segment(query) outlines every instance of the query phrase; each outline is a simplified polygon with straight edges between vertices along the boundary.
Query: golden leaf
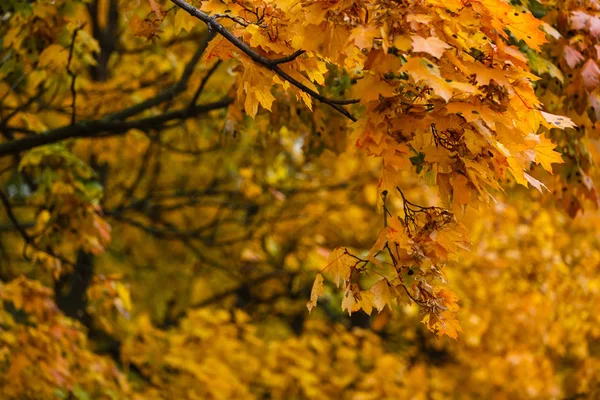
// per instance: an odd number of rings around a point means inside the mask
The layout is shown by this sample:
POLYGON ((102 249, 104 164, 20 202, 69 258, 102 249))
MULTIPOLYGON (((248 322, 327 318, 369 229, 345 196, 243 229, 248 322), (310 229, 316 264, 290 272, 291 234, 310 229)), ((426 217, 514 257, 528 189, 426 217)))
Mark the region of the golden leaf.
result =
POLYGON ((392 294, 388 280, 384 278, 379 281, 374 285, 372 286, 370 290, 373 295, 373 306, 380 312, 383 310, 386 304, 391 308, 393 303, 393 299, 392 294))
POLYGON ((339 289, 340 282, 343 282, 345 287, 350 277, 351 271, 350 265, 346 263, 346 248, 336 248, 329 256, 325 270, 326 271, 333 276, 333 279, 339 289))
POLYGON ((449 44, 443 41, 436 37, 432 37, 424 38, 421 36, 415 35, 411 37, 412 41, 412 47, 414 52, 424 52, 429 54, 438 59, 442 56, 445 50, 446 50, 452 47, 449 44))
POLYGON ((323 292, 323 282, 324 282, 323 278, 321 274, 317 274, 315 278, 311 292, 311 294, 310 301, 307 303, 307 307, 310 313, 314 307, 316 307, 319 296, 321 296, 323 292))
POLYGON ((539 135, 539 143, 535 145, 534 149, 536 156, 536 162, 542 165, 545 170, 552 173, 552 163, 564 163, 561 154, 555 151, 554 150, 556 146, 551 140, 542 135, 539 135))

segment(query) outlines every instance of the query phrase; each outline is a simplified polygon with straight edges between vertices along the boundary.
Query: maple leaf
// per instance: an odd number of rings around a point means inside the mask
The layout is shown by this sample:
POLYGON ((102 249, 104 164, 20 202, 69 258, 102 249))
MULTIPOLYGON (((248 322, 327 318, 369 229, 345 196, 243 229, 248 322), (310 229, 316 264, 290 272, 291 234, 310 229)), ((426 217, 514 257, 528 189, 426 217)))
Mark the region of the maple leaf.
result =
POLYGON ((380 232, 377 239, 375 243, 370 250, 367 258, 373 262, 378 262, 375 258, 375 254, 379 253, 384 247, 386 244, 388 239, 389 233, 390 228, 386 227, 384 227, 380 232))
POLYGON ((311 292, 310 300, 307 304, 307 307, 310 313, 314 307, 316 307, 318 299, 323 293, 323 282, 324 282, 322 274, 318 274, 315 278, 311 292))
POLYGON ((577 126, 571 119, 560 115, 556 115, 541 111, 541 113, 545 121, 549 124, 548 127, 554 127, 562 129, 569 128, 576 128, 577 126))
POLYGON ((597 16, 588 14, 582 11, 573 11, 570 20, 572 28, 579 30, 585 30, 590 32, 596 38, 600 37, 600 18, 597 16))
POLYGON ((185 11, 180 9, 176 11, 174 23, 176 27, 177 27, 179 31, 183 30, 189 32, 196 26, 198 25, 198 20, 185 11))
POLYGON ((511 10, 506 13, 506 26, 517 39, 522 40, 535 50, 539 50, 541 45, 547 42, 544 32, 538 28, 542 25, 542 22, 536 18, 528 11, 520 12, 515 12, 511 10))
POLYGON ((458 336, 458 332, 464 332, 460 324, 460 321, 456 318, 454 313, 446 311, 442 311, 437 333, 438 337, 442 335, 446 335, 451 338, 457 340, 458 336))
POLYGON ((372 48, 374 39, 381 36, 381 31, 378 27, 373 25, 363 26, 362 25, 355 28, 351 30, 350 40, 353 40, 356 46, 360 49, 368 49, 372 48))
POLYGON ((432 308, 424 317, 422 321, 427 327, 439 337, 446 335, 456 340, 458 336, 458 332, 463 332, 460 323, 456 318, 456 314, 460 309, 457 303, 458 301, 458 296, 453 292, 446 288, 437 286, 433 292, 437 302, 439 305, 432 308))
POLYGON ((255 88, 247 93, 244 105, 247 114, 252 117, 255 117, 257 113, 259 104, 263 106, 263 107, 271 112, 272 104, 275 100, 275 97, 271 94, 270 88, 263 87, 261 88, 255 88))
POLYGON ((156 39, 161 30, 158 29, 161 23, 161 20, 147 18, 142 20, 141 18, 136 15, 129 21, 129 26, 134 35, 135 36, 142 37, 152 41, 156 39))
POLYGON ((422 81, 433 89, 435 93, 446 101, 447 101, 452 97, 453 91, 452 87, 441 77, 439 68, 430 61, 424 58, 416 57, 412 57, 403 65, 402 70, 412 76, 415 81, 422 81))
POLYGON ((550 190, 543 183, 526 173, 524 173, 524 177, 527 181, 541 193, 543 193, 543 189, 550 190))
POLYGON ((564 47, 564 56, 565 60, 570 68, 574 68, 579 64, 585 60, 585 59, 581 53, 572 47, 568 45, 564 47))
POLYGON ((370 101, 377 100, 381 97, 392 97, 395 93, 395 88, 373 73, 368 73, 361 79, 357 83, 353 88, 353 92, 360 95, 362 102, 366 103, 370 101))
POLYGON ((373 306, 373 300, 374 296, 372 292, 368 291, 361 291, 359 294, 359 300, 356 305, 356 310, 352 311, 357 311, 358 309, 362 309, 367 315, 371 315, 372 314, 373 306))
POLYGON ((432 163, 435 163, 444 165, 450 163, 449 155, 449 151, 441 147, 433 146, 427 146, 420 150, 425 156, 425 161, 432 163))
POLYGON ((534 148, 537 163, 541 164, 544 169, 552 174, 552 163, 564 163, 561 154, 555 151, 554 150, 556 146, 551 140, 542 135, 539 136, 539 143, 536 144, 534 148))
POLYGON ((549 35, 555 39, 560 39, 562 36, 558 30, 556 29, 551 25, 546 22, 542 21, 541 26, 544 31, 549 35))
POLYGON ((449 289, 445 287, 439 287, 439 286, 434 289, 434 294, 437 298, 442 300, 442 303, 446 310, 456 312, 460 310, 458 303, 459 299, 457 295, 449 289))
POLYGON ((333 279, 338 289, 341 281, 346 288, 346 286, 351 274, 351 265, 348 264, 346 260, 347 256, 347 250, 344 248, 336 248, 331 253, 327 261, 327 265, 324 270, 333 276, 333 279))
POLYGON ((360 289, 356 283, 352 283, 347 287, 345 291, 344 296, 341 307, 343 311, 347 310, 349 315, 356 311, 360 308, 360 303, 356 300, 360 298, 360 289))
POLYGON ((415 35, 411 37, 413 50, 415 52, 424 52, 429 54, 438 59, 442 56, 445 50, 446 50, 452 47, 449 44, 441 40, 437 37, 432 37, 424 38, 421 36, 415 35))
POLYGON ((392 294, 388 280, 384 278, 380 280, 371 287, 370 291, 372 294, 373 298, 372 302, 374 307, 380 312, 384 309, 386 304, 391 308, 393 303, 393 299, 392 294))
POLYGON ((581 74, 584 82, 584 86, 587 90, 591 92, 599 86, 600 82, 600 69, 596 61, 590 58, 583 66, 581 70, 581 74))
POLYGON ((470 203, 471 197, 471 190, 467 187, 469 180, 463 175, 456 175, 452 184, 453 186, 453 200, 461 204, 466 205, 470 203))
POLYGON ((242 90, 245 94, 244 108, 248 116, 255 117, 258 111, 258 106, 260 105, 271 112, 273 102, 275 101, 275 97, 271 94, 272 83, 272 79, 264 74, 265 72, 254 66, 247 66, 244 72, 244 85, 238 89, 238 96, 241 96, 242 90))
POLYGON ((151 8, 158 18, 162 20, 164 11, 161 5, 156 2, 156 0, 149 0, 149 1, 151 8))
POLYGON ((39 63, 40 67, 48 67, 54 70, 63 70, 67 67, 69 51, 63 47, 57 44, 53 44, 44 49, 44 51, 40 54, 39 59, 39 63))

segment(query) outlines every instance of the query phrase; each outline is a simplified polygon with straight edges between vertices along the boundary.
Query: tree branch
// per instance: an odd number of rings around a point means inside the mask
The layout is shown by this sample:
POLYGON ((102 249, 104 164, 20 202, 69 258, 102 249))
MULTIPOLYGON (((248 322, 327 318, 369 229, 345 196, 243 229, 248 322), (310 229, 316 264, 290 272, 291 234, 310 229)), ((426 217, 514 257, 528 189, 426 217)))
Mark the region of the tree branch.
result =
POLYGON ((21 139, 7 142, 0 144, 0 157, 14 154, 37 147, 53 143, 72 138, 95 137, 103 137, 112 136, 124 133, 131 129, 155 129, 172 120, 185 119, 214 110, 226 107, 231 103, 231 99, 225 98, 217 102, 176 110, 159 115, 130 121, 118 121, 107 119, 84 121, 77 122, 72 125, 65 126, 33 136, 29 136, 21 139))
POLYGON ((209 43, 215 36, 209 32, 202 42, 200 46, 186 66, 178 82, 177 82, 163 92, 156 96, 126 109, 109 115, 106 119, 113 120, 123 120, 138 114, 150 108, 172 99, 178 94, 187 88, 187 84, 192 74, 195 67, 201 58, 209 43))
POLYGON ((190 108, 192 108, 196 103, 196 102, 203 91, 207 83, 210 78, 214 73, 221 63, 221 60, 217 60, 211 67, 203 78, 192 99, 190 102, 190 108))
MULTIPOLYGON (((26 246, 29 245, 37 250, 47 254, 56 259, 67 265, 73 266, 74 264, 70 261, 59 255, 50 250, 46 250, 42 249, 37 245, 32 237, 28 234, 23 226, 22 226, 13 212, 12 207, 9 200, 7 195, 0 189, 0 201, 3 205, 5 209, 7 215, 9 219, 15 228, 19 233, 24 241, 26 246)), ((24 247, 24 252, 25 254, 26 247, 24 247)))
POLYGON ((71 64, 74 52, 75 44, 78 32, 82 29, 84 25, 80 25, 74 30, 70 47, 67 65, 67 72, 71 79, 71 83, 70 87, 72 100, 71 124, 74 124, 76 120, 76 95, 77 97, 76 88, 76 82, 77 74, 71 70, 71 64))
POLYGON ((210 31, 200 46, 186 66, 179 80, 163 92, 154 97, 115 113, 107 115, 103 119, 74 122, 69 125, 50 130, 40 134, 0 144, 0 157, 17 153, 37 147, 71 138, 92 137, 104 137, 123 133, 130 129, 145 129, 154 128, 172 120, 189 118, 215 109, 227 107, 231 102, 227 97, 217 102, 204 105, 195 105, 175 111, 165 113, 161 115, 130 121, 125 120, 159 104, 172 99, 187 88, 189 80, 196 66, 214 35, 210 31), (109 134, 99 135, 104 132, 109 134))
POLYGON ((269 59, 261 55, 228 30, 213 17, 199 10, 190 4, 183 0, 171 0, 172 2, 191 15, 201 20, 208 26, 209 32, 217 32, 257 63, 267 68, 302 91, 310 95, 317 100, 328 105, 351 120, 356 122, 356 118, 348 111, 341 106, 360 102, 360 100, 355 99, 351 100, 336 100, 325 97, 293 78, 279 67, 280 64, 291 61, 305 52, 299 50, 288 56, 275 59, 269 59))
POLYGON ((249 280, 228 290, 223 291, 199 302, 191 305, 186 309, 166 318, 161 325, 161 329, 167 329, 178 324, 187 314, 190 310, 203 308, 215 303, 219 302, 235 294, 242 289, 259 285, 271 279, 280 277, 291 276, 294 274, 284 270, 276 270, 249 280))

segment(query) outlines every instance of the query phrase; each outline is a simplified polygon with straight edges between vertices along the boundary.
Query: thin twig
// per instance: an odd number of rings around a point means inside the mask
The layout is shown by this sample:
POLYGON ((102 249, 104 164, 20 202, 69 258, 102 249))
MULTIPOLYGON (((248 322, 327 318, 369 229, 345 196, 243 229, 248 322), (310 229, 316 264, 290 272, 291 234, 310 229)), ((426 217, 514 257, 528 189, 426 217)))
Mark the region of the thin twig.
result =
POLYGON ((109 115, 107 118, 111 120, 124 120, 140 113, 150 108, 172 99, 178 94, 187 88, 187 84, 197 64, 200 60, 210 42, 215 37, 210 32, 204 39, 198 49, 194 54, 186 66, 179 80, 173 85, 158 95, 135 105, 126 109, 109 115))
POLYGON ((24 241, 26 246, 28 245, 52 257, 57 259, 61 262, 70 266, 74 266, 74 263, 58 255, 50 250, 46 250, 41 248, 37 245, 32 237, 28 234, 23 226, 19 223, 18 219, 12 211, 12 207, 8 198, 4 192, 0 189, 0 199, 5 209, 7 215, 9 219, 15 228, 20 234, 24 241))
POLYGON ((76 120, 76 95, 77 95, 75 86, 76 82, 77 74, 72 71, 70 67, 74 52, 74 48, 78 32, 83 28, 85 24, 84 24, 74 29, 73 35, 70 47, 67 65, 67 72, 70 77, 71 75, 71 84, 70 88, 71 92, 72 100, 71 125, 75 124, 76 120))
POLYGON ((225 18, 230 20, 242 26, 246 27, 251 23, 238 17, 233 16, 229 14, 213 14, 213 18, 217 19, 221 18, 225 18))
POLYGON ((221 60, 217 60, 219 61, 216 61, 203 78, 192 99, 190 103, 190 107, 194 106, 197 100, 202 93, 208 81, 217 69, 221 63, 221 60))

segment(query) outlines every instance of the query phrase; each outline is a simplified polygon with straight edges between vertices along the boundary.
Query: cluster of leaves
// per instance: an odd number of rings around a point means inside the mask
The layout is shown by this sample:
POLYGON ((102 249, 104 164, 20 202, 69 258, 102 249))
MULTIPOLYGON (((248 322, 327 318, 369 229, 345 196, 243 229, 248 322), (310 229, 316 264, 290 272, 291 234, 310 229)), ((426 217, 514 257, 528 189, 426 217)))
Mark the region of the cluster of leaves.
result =
MULTIPOLYGON (((54 395, 71 390, 77 396, 112 393, 113 398, 229 398, 233 397, 260 398, 267 394, 273 398, 318 398, 447 397, 460 390, 466 397, 484 397, 502 395, 508 398, 559 398, 577 393, 592 394, 600 381, 597 343, 600 333, 594 306, 599 297, 597 218, 570 220, 560 213, 524 201, 530 196, 523 194, 497 208, 485 218, 473 214, 465 222, 479 248, 460 252, 462 262, 448 271, 456 283, 455 288, 465 298, 461 313, 465 332, 459 341, 439 341, 416 330, 418 318, 414 305, 396 309, 396 316, 377 332, 336 325, 317 319, 307 321, 300 336, 274 332, 273 320, 253 321, 241 310, 192 310, 174 327, 167 330, 157 328, 144 313, 132 320, 121 351, 125 371, 130 371, 130 382, 107 360, 86 350, 85 334, 80 325, 65 318, 56 309, 49 290, 38 283, 20 279, 3 286, 3 298, 10 300, 3 314, 4 361, 9 366, 3 376, 14 397, 54 395), (56 340, 59 330, 69 327, 68 345, 56 340), (494 226, 498 235, 488 235, 488 226, 494 226), (15 322, 13 306, 22 312, 15 322), (52 343, 40 353, 38 349, 45 343, 52 343), (26 339, 33 334, 35 346, 26 339), (60 357, 54 349, 64 349, 60 357), (575 270, 580 278, 571 279, 575 270), (39 386, 30 385, 34 378, 39 386)), ((261 292, 270 286, 261 285, 261 292)))
MULTIPOLYGON (((397 188, 403 198, 404 218, 393 218, 384 203, 385 227, 380 231, 378 239, 365 259, 352 254, 345 248, 339 248, 332 252, 325 269, 331 274, 338 287, 341 281, 345 292, 342 308, 350 313, 361 309, 370 315, 374 306, 380 313, 385 306, 409 304, 413 301, 419 305, 424 316, 423 321, 430 330, 440 336, 444 334, 456 339, 461 328, 456 316, 460 308, 457 303, 458 297, 450 290, 442 286, 434 286, 431 282, 445 283, 444 274, 437 266, 456 253, 458 246, 468 244, 464 229, 456 223, 454 216, 446 210, 436 207, 422 207, 408 201, 401 190, 397 188), (369 269, 382 277, 367 291, 361 291, 359 278, 360 272, 365 272, 370 263, 379 270, 369 269), (381 253, 386 254, 391 262, 383 263, 376 258, 381 253)), ((308 305, 309 311, 315 306, 319 296, 323 291, 323 277, 319 274, 316 278, 308 305)), ((388 193, 384 192, 384 201, 388 193)))
POLYGON ((70 394, 78 398, 98 398, 105 396, 116 398, 129 392, 129 386, 125 375, 118 369, 110 358, 99 356, 90 349, 87 343, 87 337, 81 325, 64 315, 55 304, 52 291, 38 282, 21 277, 1 286, 0 295, 3 305, 0 311, 0 333, 2 374, 0 378, 3 388, 3 395, 7 398, 69 398, 70 394))
POLYGON ((597 195, 594 183, 600 71, 598 66, 599 6, 574 2, 510 4, 502 0, 313 1, 227 0, 183 1, 64 0, 23 2, 0 0, 0 198, 3 210, 0 220, 0 383, 9 398, 446 398, 459 391, 468 397, 553 398, 580 393, 593 395, 599 384, 598 323, 593 306, 598 303, 597 195), (587 209, 586 219, 567 220, 559 209, 574 217, 587 209))

